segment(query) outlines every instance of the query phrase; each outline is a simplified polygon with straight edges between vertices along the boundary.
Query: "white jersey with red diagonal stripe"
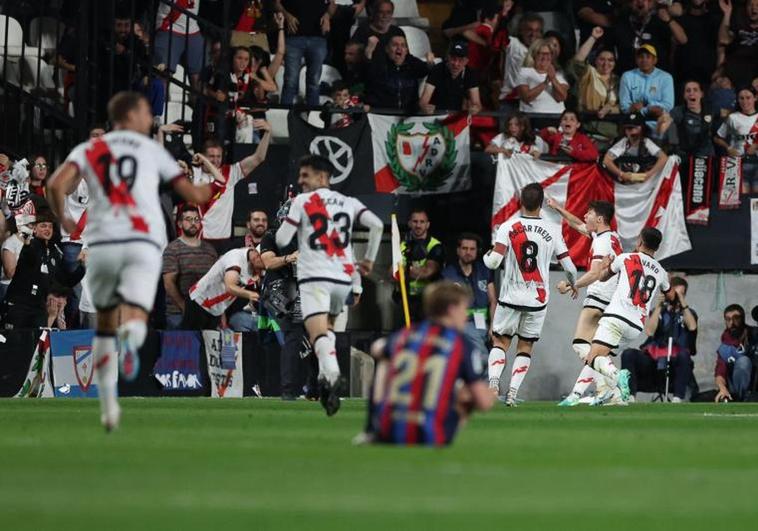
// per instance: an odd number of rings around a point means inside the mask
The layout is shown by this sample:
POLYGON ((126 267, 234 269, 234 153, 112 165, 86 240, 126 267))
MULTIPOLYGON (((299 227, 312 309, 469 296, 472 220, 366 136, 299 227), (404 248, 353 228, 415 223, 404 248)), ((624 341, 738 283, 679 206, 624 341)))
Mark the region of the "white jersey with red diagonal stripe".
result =
POLYGON ((501 225, 498 229, 494 244, 506 246, 504 263, 505 273, 501 290, 500 301, 513 307, 529 309, 539 309, 547 304, 549 297, 549 272, 551 260, 554 255, 559 259, 568 256, 568 250, 560 231, 560 227, 539 217, 530 217, 519 215, 501 225))
POLYGON ((604 313, 604 317, 613 317, 623 321, 637 329, 642 331, 646 319, 650 312, 650 305, 655 298, 658 289, 665 294, 670 288, 668 275, 664 268, 653 257, 641 252, 619 254, 611 265, 611 272, 617 273, 618 283, 610 302, 604 313))
POLYGON ((70 234, 61 226, 61 242, 68 242, 81 243, 83 234, 86 227, 87 219, 87 215, 86 211, 89 200, 89 191, 87 183, 85 179, 81 179, 75 191, 66 196, 64 207, 66 216, 73 220, 77 223, 77 228, 74 232, 70 234))
POLYGON ((118 130, 79 145, 70 154, 66 161, 77 165, 87 183, 89 194, 87 210, 87 242, 90 246, 98 244, 137 241, 147 241, 163 249, 166 244, 166 231, 163 213, 159 199, 159 184, 170 182, 184 174, 175 160, 161 145, 144 135, 132 131, 118 130))
POLYGON ((229 251, 222 256, 200 280, 190 288, 189 295, 191 299, 211 314, 215 316, 221 316, 228 307, 235 301, 236 297, 227 292, 224 282, 224 277, 227 271, 235 271, 240 274, 239 285, 244 286, 252 286, 255 281, 247 255, 254 250, 250 248, 237 248, 229 251))
MULTIPOLYGON (((607 256, 617 256, 623 252, 619 236, 615 231, 608 230, 600 233, 591 233, 592 244, 588 261, 587 267, 590 268, 593 261, 601 260, 607 256)), ((613 295, 618 281, 617 277, 615 276, 606 281, 597 281, 591 284, 587 289, 587 295, 593 297, 600 299, 603 303, 608 303, 613 295)))
POLYGON ((210 184, 212 193, 210 200, 206 204, 199 206, 203 225, 202 235, 203 239, 225 239, 231 237, 232 229, 232 220, 234 208, 235 187, 245 176, 239 163, 230 165, 226 164, 219 168, 224 179, 223 183, 214 180, 212 176, 204 172, 198 167, 193 168, 192 179, 193 184, 198 185, 210 184))
POLYGON ((297 227, 299 257, 297 265, 297 277, 299 282, 310 281, 327 281, 344 284, 350 284, 352 275, 355 270, 354 257, 351 243, 352 229, 362 213, 367 210, 363 203, 356 199, 326 188, 322 188, 311 192, 299 194, 293 201, 285 221, 297 227))

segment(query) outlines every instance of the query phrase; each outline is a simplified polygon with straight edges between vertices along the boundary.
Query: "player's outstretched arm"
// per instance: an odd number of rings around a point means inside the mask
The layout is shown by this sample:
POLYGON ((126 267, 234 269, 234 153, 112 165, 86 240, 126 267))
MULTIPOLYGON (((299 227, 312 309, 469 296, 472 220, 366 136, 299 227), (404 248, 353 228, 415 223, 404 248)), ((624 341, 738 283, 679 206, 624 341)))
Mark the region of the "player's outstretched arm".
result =
POLYGON ((575 287, 577 289, 589 286, 591 284, 596 281, 607 281, 615 275, 611 268, 613 261, 612 256, 607 256, 600 261, 600 266, 596 269, 592 268, 576 282, 575 287))
POLYGON ((276 243, 278 247, 282 248, 286 246, 291 242, 297 231, 297 227, 294 223, 290 222, 286 217, 284 221, 276 232, 276 243))
POLYGON ((562 218, 566 220, 570 227, 575 230, 586 236, 589 236, 589 232, 586 227, 586 224, 579 218, 567 210, 565 208, 552 198, 548 197, 546 201, 548 207, 549 207, 556 211, 562 218))
POLYGON ((64 162, 54 173, 47 184, 48 198, 51 209, 60 222, 61 226, 69 233, 75 232, 77 228, 76 222, 65 215, 65 198, 76 189, 80 180, 80 173, 76 164, 69 162, 64 162))
POLYGON ((224 283, 227 293, 228 293, 236 297, 252 301, 256 301, 258 298, 258 293, 242 288, 239 284, 240 275, 238 271, 232 270, 227 270, 224 275, 224 283))
POLYGON ((263 135, 255 152, 251 155, 239 161, 243 176, 247 177, 256 168, 265 161, 271 138, 271 126, 266 120, 260 119, 253 120, 253 126, 255 129, 263 131, 263 135))
POLYGON ((185 177, 180 177, 173 181, 174 190, 186 201, 198 205, 202 205, 207 203, 212 197, 212 191, 210 185, 205 185, 197 186, 193 184, 185 177))
POLYGON ((369 230, 368 242, 366 252, 363 260, 358 264, 362 275, 366 275, 370 273, 373 268, 373 264, 378 253, 384 228, 384 224, 379 217, 369 210, 363 210, 358 217, 358 222, 369 230))

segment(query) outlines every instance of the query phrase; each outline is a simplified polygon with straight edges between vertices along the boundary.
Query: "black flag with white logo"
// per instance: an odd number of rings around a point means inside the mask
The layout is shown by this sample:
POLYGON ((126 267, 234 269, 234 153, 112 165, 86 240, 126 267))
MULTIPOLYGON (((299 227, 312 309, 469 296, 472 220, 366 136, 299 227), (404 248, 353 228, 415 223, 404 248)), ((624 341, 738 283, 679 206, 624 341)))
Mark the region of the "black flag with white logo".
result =
POLYGON ((302 119, 297 112, 290 112, 288 116, 290 151, 290 163, 289 182, 296 184, 299 160, 303 155, 313 154, 320 155, 330 160, 335 169, 331 179, 331 188, 346 195, 355 196, 375 193, 371 136, 368 120, 363 115, 351 115, 358 119, 344 127, 323 129, 310 124, 302 119))

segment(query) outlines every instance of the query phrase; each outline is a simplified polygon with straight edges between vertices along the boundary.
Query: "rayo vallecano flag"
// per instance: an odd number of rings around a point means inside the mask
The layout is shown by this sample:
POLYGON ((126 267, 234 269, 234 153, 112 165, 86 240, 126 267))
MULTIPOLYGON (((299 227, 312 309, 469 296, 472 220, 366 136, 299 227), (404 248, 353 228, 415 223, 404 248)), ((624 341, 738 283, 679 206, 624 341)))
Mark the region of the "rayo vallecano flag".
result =
POLYGON ((413 117, 405 118, 373 114, 368 114, 371 127, 376 191, 383 193, 399 193, 428 194, 456 192, 469 189, 471 184, 470 173, 470 116, 459 113, 446 116, 432 117, 413 117))
MULTIPOLYGON (((594 163, 580 163, 567 165, 537 160, 528 155, 517 154, 508 159, 501 159, 498 164, 493 206, 492 231, 519 212, 519 192, 525 185, 536 182, 542 186, 546 195, 565 205, 566 209, 582 219, 592 200, 604 200, 615 204, 615 228, 621 237, 624 251, 632 251, 638 235, 644 227, 656 227, 663 233, 663 241, 656 257, 661 259, 692 249, 686 228, 681 187, 679 176, 679 158, 671 156, 662 171, 644 183, 630 184, 621 184, 614 181, 594 163)), ((563 234, 568 246, 571 257, 575 264, 586 264, 591 241, 563 223, 563 234)), ((550 208, 543 207, 543 216, 561 224, 560 216, 550 208)))
POLYGON ((294 183, 297 179, 298 161, 303 155, 316 154, 329 159, 336 171, 330 180, 330 187, 339 192, 351 196, 375 193, 371 152, 371 137, 368 122, 364 117, 343 128, 318 128, 306 122, 295 111, 288 114, 288 124, 290 144, 290 175, 294 183))

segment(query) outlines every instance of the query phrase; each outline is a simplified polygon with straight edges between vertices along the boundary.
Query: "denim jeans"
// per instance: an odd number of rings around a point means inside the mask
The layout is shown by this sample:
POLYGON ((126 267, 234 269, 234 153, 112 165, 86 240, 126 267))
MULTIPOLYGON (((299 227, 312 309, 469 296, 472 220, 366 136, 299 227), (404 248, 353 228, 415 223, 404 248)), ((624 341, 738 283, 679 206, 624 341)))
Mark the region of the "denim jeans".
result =
POLYGON ((228 320, 229 327, 236 332, 254 332, 258 330, 257 323, 257 315, 253 315, 250 311, 240 311, 231 315, 228 320))
POLYGON ((749 392, 752 374, 752 362, 750 356, 740 356, 734 363, 731 375, 728 382, 730 392, 735 400, 743 400, 749 392))
POLYGON ((286 44, 284 82, 281 99, 281 104, 290 105, 295 101, 298 91, 301 62, 305 59, 306 69, 306 104, 315 106, 319 104, 319 84, 322 70, 322 66, 327 54, 327 40, 323 37, 300 37, 296 36, 287 38, 286 44))

